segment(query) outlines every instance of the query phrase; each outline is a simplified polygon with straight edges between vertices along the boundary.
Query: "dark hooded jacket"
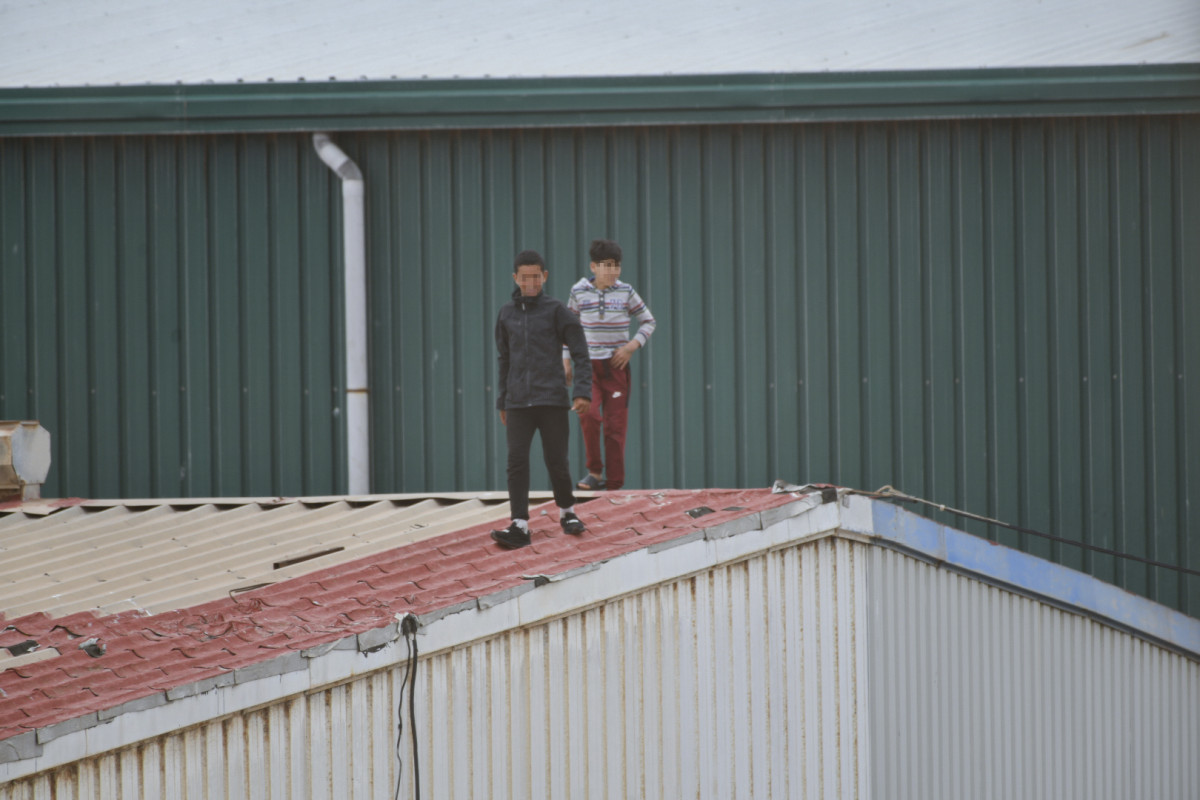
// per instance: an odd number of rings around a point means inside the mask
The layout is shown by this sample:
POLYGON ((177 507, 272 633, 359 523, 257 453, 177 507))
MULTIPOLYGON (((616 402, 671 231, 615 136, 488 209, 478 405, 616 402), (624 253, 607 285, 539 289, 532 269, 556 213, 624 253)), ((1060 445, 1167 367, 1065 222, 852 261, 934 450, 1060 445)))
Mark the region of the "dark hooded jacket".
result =
POLYGON ((513 299, 500 309, 495 329, 499 366, 497 408, 501 410, 539 406, 571 407, 573 398, 591 398, 591 368, 586 341, 579 318, 560 301, 542 292, 533 297, 524 297, 518 286, 513 293, 513 299), (573 365, 573 392, 568 396, 561 352, 564 345, 568 348, 573 365))

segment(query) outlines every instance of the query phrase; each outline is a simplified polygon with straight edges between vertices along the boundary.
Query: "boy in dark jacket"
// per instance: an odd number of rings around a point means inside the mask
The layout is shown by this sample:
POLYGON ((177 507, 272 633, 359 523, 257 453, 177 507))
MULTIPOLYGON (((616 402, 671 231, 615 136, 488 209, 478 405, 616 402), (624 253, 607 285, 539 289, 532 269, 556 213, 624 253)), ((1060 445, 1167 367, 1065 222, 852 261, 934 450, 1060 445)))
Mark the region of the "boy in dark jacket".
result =
POLYGON ((550 477, 563 532, 579 536, 586 529, 573 510, 574 498, 568 458, 569 428, 567 408, 584 415, 590 409, 591 373, 587 344, 578 317, 561 302, 544 294, 541 287, 549 276, 543 258, 534 250, 521 251, 514 262, 514 298, 500 309, 495 329, 499 366, 497 407, 506 430, 508 451, 507 478, 512 521, 508 529, 491 531, 492 537, 504 547, 515 548, 529 544, 528 503, 530 477, 529 454, 534 432, 541 431, 543 454, 550 477), (574 365, 574 385, 569 398, 561 355, 565 345, 574 365))

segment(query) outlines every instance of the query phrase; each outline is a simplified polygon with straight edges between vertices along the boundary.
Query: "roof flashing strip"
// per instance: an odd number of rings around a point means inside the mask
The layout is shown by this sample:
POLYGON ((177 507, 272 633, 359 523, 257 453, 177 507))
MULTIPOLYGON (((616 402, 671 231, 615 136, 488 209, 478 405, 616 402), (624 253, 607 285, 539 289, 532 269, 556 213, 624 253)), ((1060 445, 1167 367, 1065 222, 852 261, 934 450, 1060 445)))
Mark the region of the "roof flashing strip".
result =
POLYGON ((1200 660, 1200 620, 1191 617, 1082 572, 938 523, 886 502, 853 496, 848 502, 862 528, 864 511, 870 515, 869 530, 877 544, 893 547, 962 573, 1037 599, 1074 613, 1079 613, 1167 647, 1195 660, 1200 660))
POLYGON ((1200 64, 836 73, 513 79, 413 80, 279 84, 166 85, 0 89, 0 136, 375 130, 816 122, 919 119, 1194 113, 1200 110, 1200 64))

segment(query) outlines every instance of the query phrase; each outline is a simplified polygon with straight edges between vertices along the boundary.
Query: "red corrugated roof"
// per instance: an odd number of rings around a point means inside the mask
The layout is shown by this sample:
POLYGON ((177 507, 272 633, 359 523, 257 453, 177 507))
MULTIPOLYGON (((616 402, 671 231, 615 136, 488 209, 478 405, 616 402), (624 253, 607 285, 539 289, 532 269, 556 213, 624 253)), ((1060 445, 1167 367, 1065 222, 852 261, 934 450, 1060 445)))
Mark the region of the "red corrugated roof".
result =
POLYGON ((0 675, 0 740, 145 698, 309 648, 393 624, 397 614, 412 613, 421 616, 523 585, 532 575, 554 576, 793 501, 794 495, 763 490, 648 491, 606 494, 576 507, 589 532, 580 537, 562 535, 552 503, 532 509, 533 545, 509 552, 491 541, 487 531, 508 521, 498 520, 420 541, 213 602, 149 616, 133 611, 101 617, 86 612, 58 618, 36 613, 0 621, 0 646, 20 650, 24 643, 35 642, 39 652, 54 648, 61 654, 7 668, 0 675))

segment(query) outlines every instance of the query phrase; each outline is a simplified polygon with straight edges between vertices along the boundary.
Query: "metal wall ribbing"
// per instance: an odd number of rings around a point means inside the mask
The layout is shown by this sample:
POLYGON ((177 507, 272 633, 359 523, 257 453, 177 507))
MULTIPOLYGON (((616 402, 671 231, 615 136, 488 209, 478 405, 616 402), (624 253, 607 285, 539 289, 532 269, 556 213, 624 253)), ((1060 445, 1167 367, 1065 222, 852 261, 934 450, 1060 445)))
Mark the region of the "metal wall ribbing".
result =
POLYGON ((984 798, 1193 798, 1200 779, 1200 663, 1087 618, 878 547, 865 556, 872 649, 869 664, 872 721, 870 734, 872 796, 895 798, 961 797, 984 798))
POLYGON ((430 701, 418 724, 427 734, 430 764, 422 766, 422 792, 446 798, 597 797, 862 797, 866 714, 861 709, 865 646, 862 608, 855 604, 864 579, 850 543, 829 541, 825 545, 774 553, 607 604, 595 610, 468 647, 433 662, 420 693, 430 701))
MULTIPOLYGON (((367 192, 371 316, 373 487, 377 492, 503 488, 504 441, 495 411, 494 314, 509 292, 512 255, 527 246, 545 253, 557 295, 584 272, 588 240, 611 235, 626 247, 625 271, 661 321, 650 346, 636 357, 628 458, 630 486, 763 486, 778 477, 874 488, 883 484, 1042 531, 1172 563, 1200 567, 1194 499, 1200 495, 1200 431, 1187 419, 1200 377, 1200 321, 1188 310, 1200 303, 1200 152, 1200 117, 1188 116, 539 129, 338 134, 337 140, 364 168, 367 192)), ((50 495, 302 494, 343 489, 337 187, 300 135, 0 140, 1 418, 40 418, 56 437, 50 495)), ((977 525, 972 529, 1074 566, 1190 613, 1200 608, 1200 580, 977 525)), ((535 486, 548 484, 535 456, 535 486)))
MULTIPOLYGON (((422 796, 449 800, 548 797, 597 798, 866 798, 868 728, 864 697, 868 651, 862 545, 833 538, 728 564, 543 624, 513 630, 421 660, 416 687, 422 796)), ((396 782, 396 718, 404 669, 400 667, 167 736, 0 788, 2 800, 49 797, 278 798, 390 798, 396 782)), ((414 797, 409 723, 406 713, 401 797, 414 797)))
POLYGON ((344 436, 339 428, 340 290, 333 254, 340 252, 327 172, 300 137, 226 137, 0 139, 0 333, 0 417, 40 419, 53 436, 53 465, 44 496, 158 497, 326 493, 338 484, 344 436))
MULTIPOLYGON (((349 142, 372 174, 390 178, 372 189, 375 222, 393 235, 370 238, 375 280, 374 313, 393 320, 390 339, 377 339, 373 378, 397 399, 372 405, 377 441, 400 444, 375 455, 376 478, 399 487, 503 485, 503 431, 474 398, 494 399, 491 320, 509 290, 509 258, 522 247, 537 247, 548 258, 553 293, 586 272, 583 252, 594 235, 614 236, 626 247, 625 277, 639 288, 663 324, 637 360, 628 456, 632 486, 765 485, 778 476, 874 488, 883 484, 1030 528, 1172 563, 1200 567, 1196 521, 1186 501, 1200 490, 1200 434, 1185 417, 1200 368, 1200 324, 1184 310, 1200 301, 1200 276, 1185 267, 1200 257, 1200 233, 1186 222, 1200 214, 1200 118, 1147 118, 472 132, 362 136, 349 142)), ((1185 610, 1200 608, 1200 581, 970 522, 968 528, 1068 564, 1185 610)))

